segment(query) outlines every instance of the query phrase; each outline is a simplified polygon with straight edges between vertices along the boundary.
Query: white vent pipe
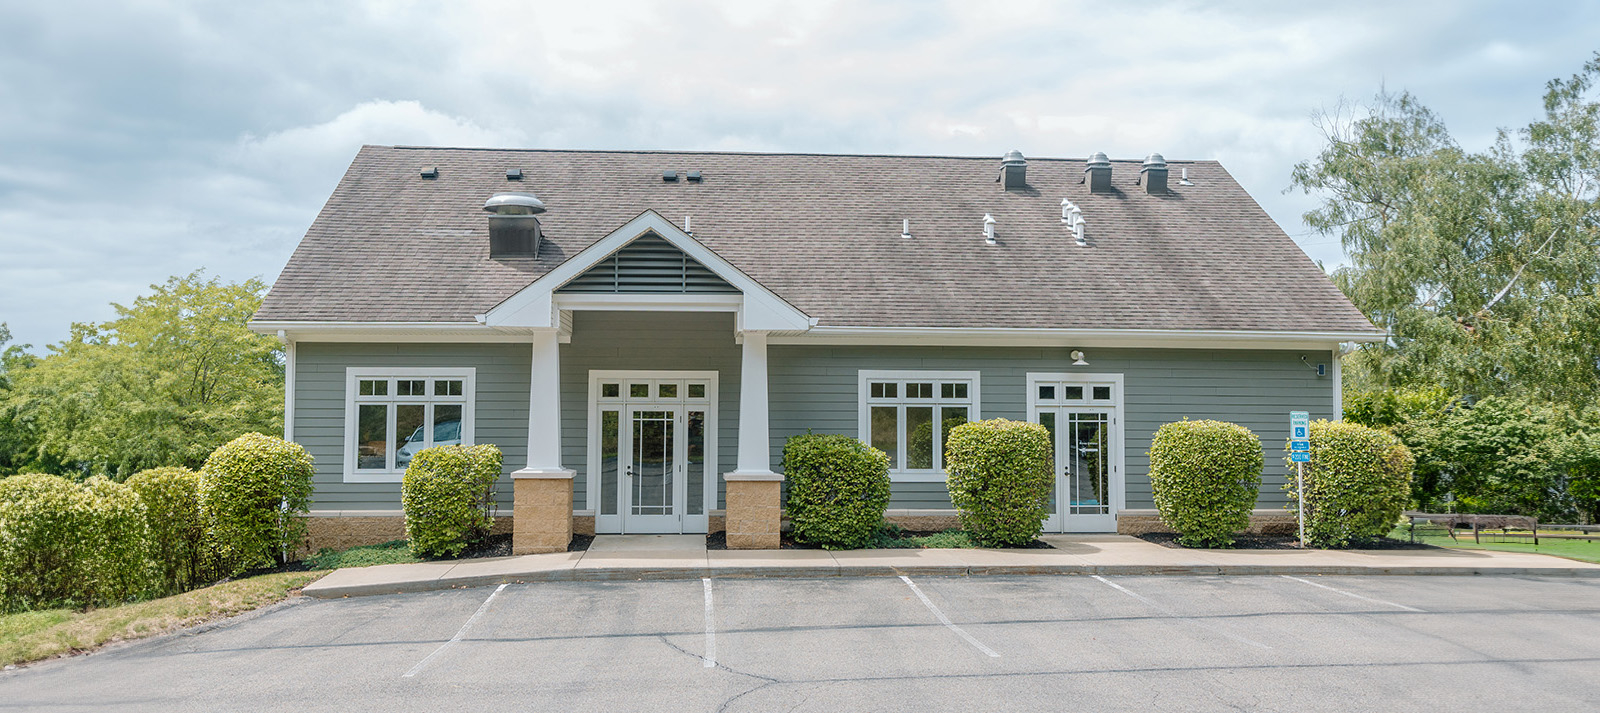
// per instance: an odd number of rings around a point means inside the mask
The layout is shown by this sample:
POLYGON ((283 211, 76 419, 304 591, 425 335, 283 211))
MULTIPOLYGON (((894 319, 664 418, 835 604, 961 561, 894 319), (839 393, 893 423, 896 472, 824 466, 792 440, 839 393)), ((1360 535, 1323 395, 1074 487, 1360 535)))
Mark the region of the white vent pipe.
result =
POLYGON ((986 213, 984 217, 984 239, 986 244, 991 245, 996 245, 995 232, 995 225, 996 221, 991 214, 986 213))

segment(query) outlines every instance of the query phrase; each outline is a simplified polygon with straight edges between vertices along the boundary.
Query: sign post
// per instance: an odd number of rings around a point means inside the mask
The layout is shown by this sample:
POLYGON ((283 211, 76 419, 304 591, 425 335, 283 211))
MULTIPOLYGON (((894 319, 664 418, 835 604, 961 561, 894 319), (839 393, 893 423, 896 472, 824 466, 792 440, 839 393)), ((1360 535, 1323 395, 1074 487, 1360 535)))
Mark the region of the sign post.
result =
POLYGON ((1309 439, 1309 431, 1310 421, 1308 412, 1294 410, 1290 415, 1290 457, 1296 468, 1296 478, 1299 537, 1301 548, 1307 547, 1307 539, 1305 529, 1305 508, 1304 504, 1305 492, 1303 478, 1303 466, 1310 458, 1309 439))

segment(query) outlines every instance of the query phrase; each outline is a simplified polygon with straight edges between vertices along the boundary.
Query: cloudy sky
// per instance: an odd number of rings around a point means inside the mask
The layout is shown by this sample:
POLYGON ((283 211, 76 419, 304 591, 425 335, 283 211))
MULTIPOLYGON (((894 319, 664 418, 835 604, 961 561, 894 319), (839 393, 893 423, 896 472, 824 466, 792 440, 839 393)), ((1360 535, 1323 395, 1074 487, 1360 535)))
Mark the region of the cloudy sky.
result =
POLYGON ((1158 151, 1170 158, 1219 159, 1311 256, 1331 266, 1343 258, 1336 241, 1308 232, 1299 218, 1312 199, 1284 193, 1292 165, 1319 150, 1312 112, 1369 97, 1382 87, 1410 90, 1442 115, 1465 147, 1485 147, 1498 127, 1519 127, 1537 115, 1544 81, 1572 74, 1600 45, 1600 4, 1564 2, 1306 3, 1176 3, 956 2, 586 2, 81 3, 56 1, 0 5, 0 319, 36 350, 65 337, 71 321, 103 321, 155 282, 202 267, 229 280, 275 276, 362 143, 518 147, 904 153, 998 156, 1014 147, 1031 156, 1081 157, 1096 150, 1127 159, 1158 151))

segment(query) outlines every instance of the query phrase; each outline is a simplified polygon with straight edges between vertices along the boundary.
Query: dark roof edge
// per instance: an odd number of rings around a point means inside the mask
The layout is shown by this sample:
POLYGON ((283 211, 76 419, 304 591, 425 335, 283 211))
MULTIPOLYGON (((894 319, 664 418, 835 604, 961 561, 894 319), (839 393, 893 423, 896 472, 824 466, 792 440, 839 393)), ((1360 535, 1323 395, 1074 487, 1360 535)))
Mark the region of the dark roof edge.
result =
MULTIPOLYGON (((846 153, 808 152, 775 152, 708 150, 701 151, 646 149, 582 149, 433 146, 364 144, 362 148, 379 148, 401 150, 431 150, 454 151, 546 153, 649 155, 707 155, 785 157, 795 156, 804 157, 878 158, 969 160, 998 161, 998 157, 927 154, 846 153)), ((1165 159, 1168 164, 1221 164, 1217 159, 1165 159)), ((1083 162, 1087 158, 1042 157, 1027 157, 1029 161, 1083 162)), ((1111 159, 1113 163, 1142 164, 1143 158, 1111 159)))

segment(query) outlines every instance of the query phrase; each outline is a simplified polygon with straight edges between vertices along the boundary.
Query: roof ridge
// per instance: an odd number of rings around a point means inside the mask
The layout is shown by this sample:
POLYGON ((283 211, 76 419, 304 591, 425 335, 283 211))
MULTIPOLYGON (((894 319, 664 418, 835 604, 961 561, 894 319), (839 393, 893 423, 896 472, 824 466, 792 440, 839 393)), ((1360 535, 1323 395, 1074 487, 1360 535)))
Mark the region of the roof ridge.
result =
MULTIPOLYGON (((400 150, 422 150, 545 153, 646 155, 709 155, 732 156, 875 158, 933 159, 998 161, 998 157, 937 154, 841 153, 819 152, 781 152, 710 150, 624 149, 516 148, 364 144, 362 148, 382 148, 400 150)), ((1086 157, 1027 156, 1028 161, 1047 161, 1080 162, 1087 161, 1086 157)), ((1217 159, 1168 159, 1167 164, 1180 163, 1192 164, 1205 163, 1220 163, 1217 159)), ((1142 158, 1121 159, 1113 158, 1112 163, 1142 163, 1142 158)))

